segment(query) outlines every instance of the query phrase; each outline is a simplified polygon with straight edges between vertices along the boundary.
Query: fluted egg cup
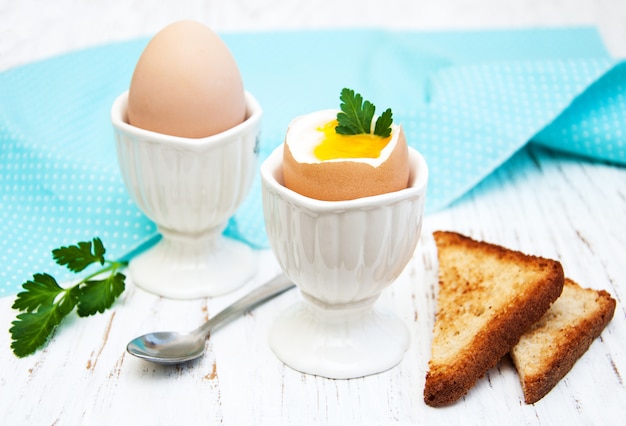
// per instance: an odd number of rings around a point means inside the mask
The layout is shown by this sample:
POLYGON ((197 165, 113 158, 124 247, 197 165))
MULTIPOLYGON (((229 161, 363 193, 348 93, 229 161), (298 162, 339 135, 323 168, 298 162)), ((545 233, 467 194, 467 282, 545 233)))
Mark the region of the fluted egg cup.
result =
POLYGON ((238 288, 255 274, 257 266, 255 253, 247 244, 222 236, 229 219, 241 204, 250 190, 256 172, 257 156, 257 140, 262 112, 258 103, 250 93, 245 93, 247 110, 245 122, 211 137, 194 139, 171 136, 140 129, 129 124, 127 116, 128 91, 116 98, 112 107, 111 118, 115 134, 118 161, 125 186, 132 199, 148 218, 155 222, 162 237, 156 245, 131 260, 129 266, 130 276, 136 285, 152 293, 170 298, 185 299, 222 295, 238 288))
POLYGON ((413 256, 420 235, 428 175, 426 161, 416 150, 409 148, 410 178, 408 188, 395 192, 345 201, 322 201, 308 198, 286 188, 282 181, 282 146, 275 150, 261 166, 263 207, 266 227, 271 247, 283 271, 298 287, 302 296, 300 301, 277 316, 269 332, 269 344, 274 353, 283 363, 300 372, 336 379, 356 378, 386 371, 400 362, 410 343, 407 327, 397 315, 376 303, 382 291, 396 280, 413 256))

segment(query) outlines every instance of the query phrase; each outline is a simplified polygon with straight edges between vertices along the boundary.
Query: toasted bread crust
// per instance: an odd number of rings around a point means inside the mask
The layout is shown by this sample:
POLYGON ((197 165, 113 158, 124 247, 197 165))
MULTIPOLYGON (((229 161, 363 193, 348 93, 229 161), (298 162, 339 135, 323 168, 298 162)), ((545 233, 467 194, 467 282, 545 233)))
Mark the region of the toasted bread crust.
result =
POLYGON ((553 301, 557 299, 562 290, 564 279, 563 269, 559 262, 518 252, 496 245, 477 241, 453 232, 436 231, 434 235, 438 250, 440 286, 432 347, 433 351, 425 383, 424 402, 431 406, 442 406, 453 402, 465 395, 478 379, 515 345, 523 333, 546 312, 553 301), (472 324, 478 324, 475 330, 472 324))
POLYGON ((510 352, 519 375, 526 404, 533 404, 542 398, 569 372, 576 362, 587 350, 593 341, 598 337, 614 315, 616 301, 604 290, 585 289, 570 279, 566 279, 563 293, 557 302, 522 337, 519 343, 510 352), (578 310, 577 301, 584 301, 582 309, 578 310))

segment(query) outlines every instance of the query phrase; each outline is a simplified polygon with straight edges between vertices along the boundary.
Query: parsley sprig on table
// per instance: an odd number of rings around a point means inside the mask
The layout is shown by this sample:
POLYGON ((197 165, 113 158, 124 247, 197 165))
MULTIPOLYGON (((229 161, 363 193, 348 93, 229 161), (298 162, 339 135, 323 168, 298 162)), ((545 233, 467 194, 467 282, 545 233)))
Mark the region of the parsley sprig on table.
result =
MULTIPOLYGON (((338 125, 335 129, 336 133, 345 135, 366 134, 371 133, 371 125, 375 112, 375 106, 368 100, 363 101, 363 97, 352 89, 344 88, 341 92, 340 99, 342 102, 340 105, 341 112, 337 114, 338 125)), ((387 137, 391 135, 392 112, 389 107, 382 115, 377 118, 373 134, 383 137, 387 137)))
POLYGON ((10 329, 12 340, 11 348, 16 356, 23 357, 33 353, 47 342, 50 336, 63 319, 76 307, 79 316, 84 317, 100 313, 109 308, 125 288, 125 275, 117 271, 125 266, 127 262, 109 261, 105 259, 105 249, 101 240, 97 237, 90 241, 55 249, 51 253, 56 263, 66 267, 71 271, 77 273, 94 264, 100 264, 100 268, 70 287, 62 288, 52 276, 46 273, 35 273, 33 278, 22 285, 23 291, 19 293, 12 307, 23 312, 18 314, 10 329))

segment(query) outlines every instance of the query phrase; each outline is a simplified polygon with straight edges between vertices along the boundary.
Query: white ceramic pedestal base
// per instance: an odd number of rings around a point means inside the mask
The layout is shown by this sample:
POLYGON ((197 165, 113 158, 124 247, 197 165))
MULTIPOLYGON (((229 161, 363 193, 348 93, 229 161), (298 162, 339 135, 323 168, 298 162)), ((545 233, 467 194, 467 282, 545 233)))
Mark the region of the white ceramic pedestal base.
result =
POLYGON ((130 277, 137 286, 149 292, 165 297, 177 299, 189 299, 222 295, 238 289, 256 273, 257 263, 255 254, 251 248, 240 242, 226 238, 217 232, 196 236, 186 236, 174 233, 162 232, 163 238, 158 244, 129 262, 130 277))
POLYGON ((278 316, 270 330, 269 338, 270 346, 277 357, 288 366, 300 372, 336 379, 345 379, 361 377, 386 371, 399 363, 408 348, 410 340, 408 331, 401 319, 392 314, 374 307, 371 303, 357 307, 339 309, 331 307, 326 308, 305 300, 293 306, 278 316))

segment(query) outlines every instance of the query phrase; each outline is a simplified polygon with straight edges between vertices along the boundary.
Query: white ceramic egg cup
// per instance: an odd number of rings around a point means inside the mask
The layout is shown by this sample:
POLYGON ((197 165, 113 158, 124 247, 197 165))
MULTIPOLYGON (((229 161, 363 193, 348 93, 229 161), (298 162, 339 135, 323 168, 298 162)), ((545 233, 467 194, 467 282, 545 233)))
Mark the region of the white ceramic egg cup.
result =
POLYGON ((277 317, 269 332, 269 343, 276 356, 288 366, 301 372, 336 379, 356 378, 386 371, 400 362, 410 343, 408 330, 402 320, 393 313, 375 305, 380 293, 399 276, 413 255, 420 235, 428 175, 427 163, 418 152, 409 148, 410 170, 409 188, 396 192, 346 201, 329 202, 308 198, 286 188, 282 180, 282 146, 275 150, 261 166, 263 204, 266 227, 272 249, 285 273, 299 288, 304 299, 277 317))
POLYGON ((134 284, 148 291, 168 298, 185 299, 222 295, 238 288, 255 274, 257 266, 256 255, 249 246, 221 235, 229 220, 250 190, 256 172, 257 156, 257 141, 262 113, 260 106, 251 94, 246 93, 247 116, 244 122, 226 131, 206 138, 192 139, 171 136, 140 129, 129 124, 127 117, 128 91, 117 98, 112 107, 111 118, 115 133, 118 159, 125 186, 134 202, 157 225, 162 238, 155 246, 130 261, 129 271, 134 284))

